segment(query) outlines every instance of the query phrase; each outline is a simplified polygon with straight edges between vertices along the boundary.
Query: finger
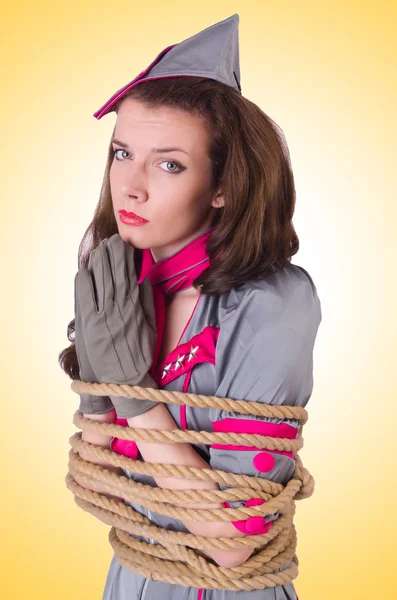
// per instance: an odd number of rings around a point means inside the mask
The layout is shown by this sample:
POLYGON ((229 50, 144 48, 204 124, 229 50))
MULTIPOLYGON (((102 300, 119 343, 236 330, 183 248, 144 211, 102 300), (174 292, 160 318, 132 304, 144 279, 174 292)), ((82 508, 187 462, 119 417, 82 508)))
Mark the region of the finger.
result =
POLYGON ((126 243, 125 255, 126 257, 126 269, 128 285, 128 292, 129 294, 131 289, 136 289, 138 284, 137 277, 135 262, 135 247, 128 243, 126 243))
POLYGON ((126 249, 128 245, 122 239, 119 234, 114 234, 108 241, 107 247, 108 249, 109 257, 114 279, 114 285, 115 295, 118 302, 123 305, 128 292, 129 285, 127 273, 126 256, 126 249))
POLYGON ((153 332, 157 333, 155 312, 154 295, 153 290, 150 278, 146 277, 143 282, 139 286, 139 291, 140 303, 143 311, 145 315, 146 320, 150 326, 153 332))
POLYGON ((80 304, 79 300, 78 277, 78 273, 77 273, 74 280, 74 302, 75 324, 75 336, 74 340, 75 342, 76 352, 79 364, 80 370, 81 373, 81 367, 79 359, 79 355, 78 351, 81 344, 82 334, 82 326, 80 304))
POLYGON ((87 319, 93 312, 98 313, 98 308, 96 300, 92 277, 87 269, 82 267, 77 274, 78 280, 78 298, 81 316, 85 323, 87 319))
POLYGON ((77 273, 74 280, 74 302, 75 324, 75 334, 74 338, 77 360, 78 361, 80 377, 81 377, 82 369, 80 359, 81 351, 80 353, 81 339, 81 317, 79 300, 78 291, 78 273, 77 273))
POLYGON ((97 312, 100 302, 96 283, 95 268, 95 258, 99 249, 95 248, 90 252, 89 259, 87 267, 87 270, 91 278, 91 284, 93 291, 95 302, 97 312))
POLYGON ((111 260, 108 245, 108 239, 102 241, 99 246, 100 255, 100 264, 98 264, 98 273, 100 273, 100 278, 97 286, 102 302, 102 308, 100 305, 98 310, 102 310, 106 313, 110 313, 114 304, 115 290, 114 272, 112 271, 111 260))
POLYGON ((83 332, 82 321, 80 306, 78 286, 79 278, 77 273, 75 277, 75 339, 74 337, 76 355, 79 368, 79 375, 81 380, 92 382, 96 381, 90 364, 88 359, 83 332))

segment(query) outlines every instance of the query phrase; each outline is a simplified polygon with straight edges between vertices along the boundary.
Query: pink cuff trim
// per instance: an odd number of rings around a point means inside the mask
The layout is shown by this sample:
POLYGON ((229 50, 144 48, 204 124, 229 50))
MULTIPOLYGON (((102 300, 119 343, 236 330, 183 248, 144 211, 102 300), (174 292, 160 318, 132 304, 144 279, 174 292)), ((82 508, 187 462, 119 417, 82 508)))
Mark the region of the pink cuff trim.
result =
POLYGON ((298 430, 294 427, 288 424, 284 423, 279 424, 270 422, 252 420, 250 419, 228 418, 212 423, 214 432, 237 433, 242 433, 255 434, 272 437, 277 437, 291 439, 295 439, 298 434, 298 430))
POLYGON ((294 453, 291 451, 282 451, 272 450, 264 448, 261 448, 253 446, 240 446, 229 444, 213 444, 209 447, 216 449, 221 449, 233 451, 248 451, 257 450, 261 452, 269 452, 284 455, 294 459, 294 453))
MULTIPOLYGON (((110 443, 110 448, 118 454, 126 456, 136 460, 139 455, 139 451, 135 441, 129 440, 125 440, 113 437, 110 443)), ((117 418, 115 422, 116 424, 124 426, 128 426, 128 420, 123 418, 117 418)))
MULTIPOLYGON (((263 436, 284 438, 287 439, 295 439, 298 434, 298 429, 286 423, 276 424, 278 423, 267 422, 248 419, 231 418, 227 418, 219 421, 212 422, 213 432, 238 433, 256 434, 263 436)), ((266 451, 287 456, 294 460, 294 453, 290 451, 283 451, 271 450, 264 448, 260 448, 253 446, 239 446, 231 444, 213 444, 210 448, 237 451, 248 451, 257 450, 262 452, 266 451)))
POLYGON ((118 454, 126 456, 131 458, 135 460, 139 457, 139 451, 135 441, 128 440, 124 440, 117 438, 112 438, 110 445, 111 449, 118 454))

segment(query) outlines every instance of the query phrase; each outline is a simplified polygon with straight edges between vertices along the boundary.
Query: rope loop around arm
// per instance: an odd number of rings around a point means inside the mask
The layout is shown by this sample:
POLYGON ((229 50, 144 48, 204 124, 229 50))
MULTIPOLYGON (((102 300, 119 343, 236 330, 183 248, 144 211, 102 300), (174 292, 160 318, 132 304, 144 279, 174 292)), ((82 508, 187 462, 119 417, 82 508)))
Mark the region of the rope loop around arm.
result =
POLYGON ((267 479, 213 469, 201 469, 177 465, 147 463, 118 454, 111 450, 84 441, 78 431, 71 438, 66 486, 74 493, 76 505, 111 526, 109 539, 118 560, 123 566, 147 578, 187 586, 238 591, 260 589, 288 583, 298 576, 297 538, 293 520, 295 501, 310 497, 314 490, 314 479, 303 465, 297 452, 303 447, 302 429, 308 418, 308 412, 302 407, 269 405, 256 402, 126 385, 90 383, 74 380, 70 386, 75 393, 129 397, 154 400, 158 402, 222 409, 237 413, 298 420, 300 424, 298 436, 294 439, 244 434, 187 430, 159 431, 97 422, 86 418, 77 410, 73 417, 73 424, 80 429, 129 440, 157 443, 230 444, 294 452, 295 471, 285 486, 267 479), (208 538, 187 533, 170 531, 156 525, 121 500, 84 488, 75 481, 77 476, 89 485, 100 483, 102 489, 163 515, 196 521, 226 521, 244 520, 252 516, 265 516, 278 512, 279 516, 266 534, 252 535, 233 538, 208 538), (81 455, 97 459, 126 470, 154 477, 180 477, 184 479, 210 480, 229 487, 224 490, 169 490, 137 482, 92 462, 83 459, 81 455), (250 546, 255 551, 245 563, 230 569, 220 567, 203 554, 206 550, 217 549, 230 550, 250 546), (265 501, 261 505, 237 508, 209 509, 186 508, 183 504, 193 503, 246 502, 253 498, 260 498, 265 501), (133 536, 149 537, 155 543, 149 543, 133 536))

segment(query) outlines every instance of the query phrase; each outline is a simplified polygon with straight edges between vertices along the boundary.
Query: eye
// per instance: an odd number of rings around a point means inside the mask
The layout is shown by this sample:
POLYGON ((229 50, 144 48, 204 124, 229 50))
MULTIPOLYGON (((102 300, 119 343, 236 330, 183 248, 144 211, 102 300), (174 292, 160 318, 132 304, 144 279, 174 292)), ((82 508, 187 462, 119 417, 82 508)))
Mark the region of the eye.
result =
MULTIPOLYGON (((164 161, 160 164, 174 165, 174 168, 168 169, 165 171, 171 174, 172 173, 179 173, 185 170, 186 168, 181 164, 177 161, 173 160, 168 160, 170 161, 164 161)), ((122 161, 126 158, 119 158, 117 153, 120 152, 124 152, 129 156, 131 156, 126 150, 122 149, 113 149, 113 153, 117 161, 122 161)))
POLYGON ((176 166, 177 170, 174 168, 170 170, 167 170, 168 173, 178 173, 186 169, 178 162, 174 160, 170 160, 168 161, 164 161, 161 163, 159 164, 163 164, 165 163, 168 165, 172 165, 176 166))
POLYGON ((118 158, 117 153, 118 152, 127 152, 125 153, 129 154, 126 150, 122 149, 113 149, 113 153, 115 156, 116 160, 123 160, 122 158, 118 158))

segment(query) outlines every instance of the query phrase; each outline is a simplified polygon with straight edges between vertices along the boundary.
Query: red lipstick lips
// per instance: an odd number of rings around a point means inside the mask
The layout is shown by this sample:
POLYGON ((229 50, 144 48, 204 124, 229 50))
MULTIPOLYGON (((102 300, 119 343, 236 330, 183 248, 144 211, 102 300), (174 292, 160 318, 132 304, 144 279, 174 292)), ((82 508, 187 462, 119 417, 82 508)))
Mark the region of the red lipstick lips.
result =
POLYGON ((139 216, 132 212, 129 212, 125 210, 119 210, 120 218, 120 220, 124 223, 128 225, 142 225, 148 222, 147 220, 139 216))

